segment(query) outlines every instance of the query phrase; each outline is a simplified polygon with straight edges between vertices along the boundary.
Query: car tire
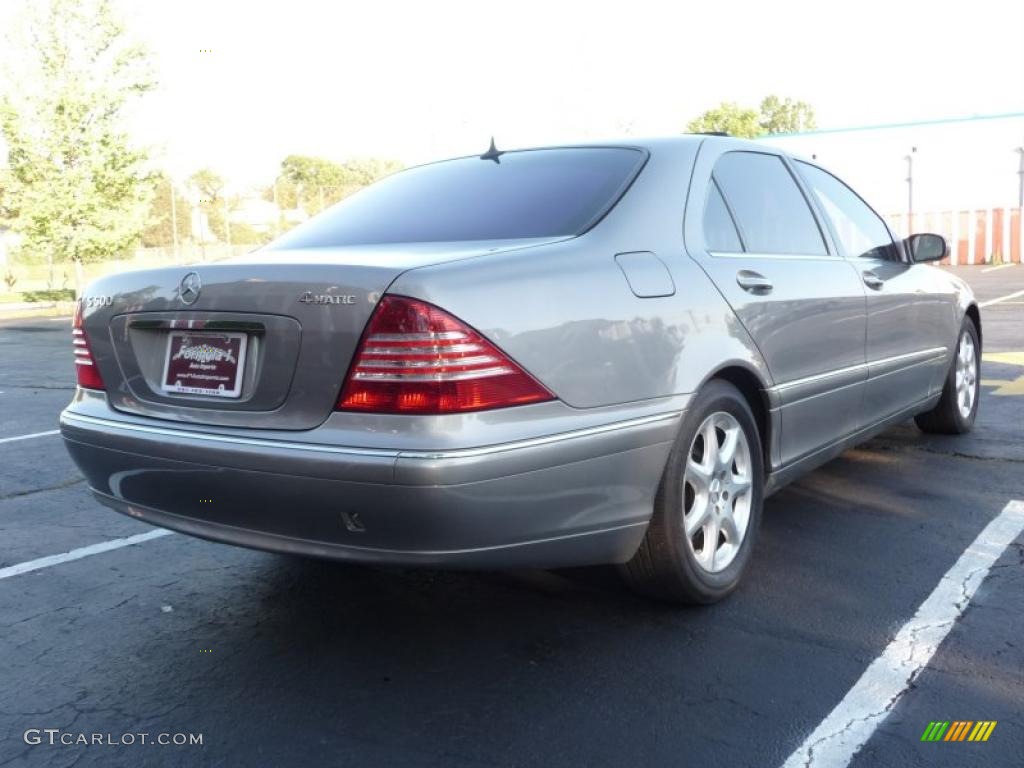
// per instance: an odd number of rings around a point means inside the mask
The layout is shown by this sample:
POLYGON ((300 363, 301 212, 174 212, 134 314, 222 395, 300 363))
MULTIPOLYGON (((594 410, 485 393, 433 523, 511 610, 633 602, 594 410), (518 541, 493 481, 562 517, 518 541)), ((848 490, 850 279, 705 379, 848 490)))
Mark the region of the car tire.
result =
POLYGON ((656 495, 653 514, 642 543, 631 560, 619 567, 625 582, 637 592, 661 600, 679 603, 709 604, 723 599, 737 587, 750 559, 762 516, 764 475, 762 443, 751 408, 736 386, 721 380, 713 380, 700 390, 687 410, 656 495), (712 440, 716 441, 710 454, 704 449, 712 440), (727 452, 734 436, 733 455, 727 452))
POLYGON ((971 431, 977 414, 980 392, 980 367, 981 347, 977 329, 971 316, 964 317, 956 348, 938 404, 931 410, 916 416, 915 421, 919 428, 926 433, 947 434, 962 434, 971 431))

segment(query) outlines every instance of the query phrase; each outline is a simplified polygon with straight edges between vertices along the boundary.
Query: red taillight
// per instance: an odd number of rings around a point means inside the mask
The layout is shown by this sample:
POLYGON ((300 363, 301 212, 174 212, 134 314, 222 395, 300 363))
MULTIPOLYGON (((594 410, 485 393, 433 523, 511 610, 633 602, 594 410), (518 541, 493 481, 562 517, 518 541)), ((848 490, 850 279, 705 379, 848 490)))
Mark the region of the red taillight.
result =
POLYGON ((94 361, 88 339, 84 331, 82 302, 78 301, 73 319, 72 330, 74 358, 78 386, 93 389, 104 390, 105 388, 101 375, 94 361))
POLYGON ((362 338, 337 404, 337 409, 391 413, 439 414, 472 411, 552 400, 554 396, 481 335, 441 309, 421 301, 399 296, 386 296, 379 303, 362 338))

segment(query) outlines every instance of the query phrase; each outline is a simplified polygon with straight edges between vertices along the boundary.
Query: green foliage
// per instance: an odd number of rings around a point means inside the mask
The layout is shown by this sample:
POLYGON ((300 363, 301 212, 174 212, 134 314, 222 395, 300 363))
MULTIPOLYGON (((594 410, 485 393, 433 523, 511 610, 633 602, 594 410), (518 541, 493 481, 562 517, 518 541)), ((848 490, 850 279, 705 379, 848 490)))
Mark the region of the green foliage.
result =
POLYGON ((753 138, 761 134, 759 113, 754 109, 743 107, 733 102, 723 102, 718 107, 708 110, 687 125, 687 131, 691 133, 725 132, 732 136, 744 138, 753 138))
POLYGON ((282 161, 280 178, 300 188, 306 188, 322 186, 338 186, 344 183, 344 170, 342 165, 326 159, 299 155, 290 155, 282 161))
POLYGON ((344 185, 353 185, 359 187, 367 186, 384 177, 400 170, 404 167, 401 163, 390 159, 372 158, 354 158, 343 165, 345 173, 344 185))
POLYGON ((278 177, 276 184, 271 185, 262 191, 261 198, 269 202, 276 201, 281 210, 298 208, 299 192, 298 186, 282 177, 278 177))
POLYGON ((817 127, 813 108, 808 104, 802 101, 794 101, 789 98, 782 99, 774 95, 768 95, 760 104, 760 126, 763 134, 792 133, 813 130, 817 127))
POLYGON ((211 234, 219 241, 226 242, 228 238, 225 225, 226 219, 225 214, 224 201, 215 198, 210 201, 200 203, 200 209, 205 213, 211 234))
POLYGON ((262 245, 269 241, 271 237, 271 233, 261 233, 250 225, 243 222, 231 222, 231 236, 232 242, 236 245, 262 245))
POLYGON ((48 261, 75 263, 77 273, 82 262, 97 261, 127 252, 137 241, 145 225, 152 180, 143 169, 145 153, 131 146, 123 124, 125 108, 140 95, 154 88, 144 49, 128 42, 109 0, 43 0, 28 6, 20 32, 10 32, 3 48, 8 55, 9 85, 0 96, 0 129, 7 144, 9 173, 4 183, 3 204, 9 225, 22 236, 21 251, 31 254, 45 253, 48 261))
POLYGON ((53 289, 29 291, 24 291, 21 295, 23 301, 31 303, 57 301, 73 301, 75 298, 75 290, 66 289, 53 289))
POLYGON ((13 201, 9 190, 13 183, 9 170, 0 167, 0 223, 8 222, 16 216, 16 211, 13 210, 13 201))
MULTIPOLYGON (((280 175, 277 180, 276 191, 278 205, 283 209, 303 208, 308 214, 313 214, 387 175, 403 168, 402 164, 396 161, 378 158, 356 158, 343 163, 309 156, 291 155, 282 160, 280 175)), ((269 187, 263 194, 264 199, 274 200, 275 189, 269 187)))
POLYGON ((218 201, 225 183, 222 177, 216 172, 209 168, 203 168, 192 174, 189 178, 189 183, 200 195, 203 202, 213 203, 218 201))
MULTIPOLYGON (((188 181, 190 186, 198 193, 198 207, 205 216, 209 226, 210 233, 219 241, 226 242, 227 238, 225 223, 225 200, 223 194, 225 182, 222 176, 212 169, 204 168, 197 171, 190 176, 188 181)), ((192 233, 198 238, 200 233, 192 233)))
POLYGON ((741 106, 733 102, 723 102, 718 107, 708 110, 687 124, 687 131, 692 133, 709 132, 725 132, 732 136, 743 138, 754 138, 769 134, 786 133, 813 130, 816 126, 813 108, 805 102, 769 95, 762 100, 759 110, 741 106))
POLYGON ((174 196, 176 211, 172 211, 171 195, 173 187, 171 179, 162 173, 157 179, 154 193, 149 208, 146 227, 141 236, 142 245, 147 247, 171 245, 174 241, 172 227, 176 214, 178 242, 185 242, 190 236, 190 217, 191 207, 188 199, 174 191, 174 196))

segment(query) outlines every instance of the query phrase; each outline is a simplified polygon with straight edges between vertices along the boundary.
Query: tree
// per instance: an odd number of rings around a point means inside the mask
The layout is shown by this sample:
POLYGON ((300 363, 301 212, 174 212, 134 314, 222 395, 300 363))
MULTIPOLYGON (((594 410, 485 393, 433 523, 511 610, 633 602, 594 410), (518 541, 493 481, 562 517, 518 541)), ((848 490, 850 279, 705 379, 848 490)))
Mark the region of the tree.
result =
POLYGON ((687 125, 687 132, 694 133, 725 132, 732 136, 744 138, 753 138, 761 134, 758 112, 754 109, 743 107, 733 102, 723 102, 718 107, 708 110, 687 125))
POLYGON ((214 202, 218 201, 225 184, 223 178, 213 170, 209 168, 203 168, 192 174, 189 178, 189 183, 201 196, 201 202, 214 202))
POLYGON ((371 158, 355 158, 343 164, 345 184, 359 186, 357 187, 367 186, 386 176, 403 169, 403 164, 397 161, 386 159, 370 157, 371 158))
POLYGON ((241 222, 232 222, 231 229, 232 242, 236 245, 261 245, 268 242, 270 235, 266 233, 262 233, 247 223, 241 222))
MULTIPOLYGON (((276 184, 277 201, 282 209, 303 208, 308 214, 313 214, 387 175, 403 168, 402 164, 393 160, 378 158, 356 158, 343 163, 310 156, 290 155, 282 161, 280 174, 276 184)), ((274 189, 270 188, 264 194, 264 199, 274 200, 274 189)))
MULTIPOLYGON (((203 168, 192 174, 188 179, 189 184, 199 195, 199 208, 209 226, 210 233, 219 240, 228 241, 227 224, 225 213, 226 202, 223 193, 225 181, 217 172, 209 168, 203 168)), ((193 233, 202 238, 204 233, 193 233)))
POLYGON ((6 169, 0 168, 0 224, 9 221, 16 216, 16 212, 11 209, 12 203, 9 190, 11 185, 10 174, 6 169))
POLYGON ((128 41, 125 30, 108 0, 45 0, 28 6, 19 33, 11 33, 4 47, 11 55, 7 85, 0 99, 0 127, 7 145, 10 182, 4 202, 13 211, 10 226, 23 237, 20 250, 44 254, 52 267, 54 262, 73 262, 79 294, 83 283, 82 263, 124 254, 137 242, 145 224, 152 179, 144 170, 145 152, 132 146, 124 126, 126 107, 154 86, 145 49, 128 41))
POLYGON ((774 95, 770 95, 761 101, 760 110, 760 126, 763 134, 794 133, 816 129, 816 122, 813 107, 802 101, 794 101, 789 98, 782 99, 774 95))
POLYGON ((280 204, 282 191, 280 181, 285 182, 294 193, 294 205, 281 207, 306 208, 313 202, 318 202, 319 189, 339 186, 343 183, 344 171, 341 165, 326 159, 307 156, 290 155, 282 161, 278 192, 280 204), (311 201, 309 196, 316 196, 318 201, 311 201))
POLYGON ((308 156, 290 155, 281 162, 281 177, 299 187, 336 186, 342 183, 344 172, 342 165, 326 159, 308 156))
POLYGON ((724 132, 740 138, 754 138, 769 134, 796 132, 815 129, 816 125, 813 107, 804 102, 770 95, 762 100, 759 110, 741 106, 733 102, 723 102, 717 107, 707 111, 687 124, 687 131, 692 133, 711 132, 724 132))
POLYGON ((141 234, 142 245, 149 247, 170 245, 174 242, 173 223, 176 218, 178 242, 184 242, 190 235, 190 203, 173 187, 171 179, 166 174, 160 174, 156 180, 154 194, 151 201, 145 230, 141 234), (174 195, 174 211, 171 200, 172 190, 174 195))

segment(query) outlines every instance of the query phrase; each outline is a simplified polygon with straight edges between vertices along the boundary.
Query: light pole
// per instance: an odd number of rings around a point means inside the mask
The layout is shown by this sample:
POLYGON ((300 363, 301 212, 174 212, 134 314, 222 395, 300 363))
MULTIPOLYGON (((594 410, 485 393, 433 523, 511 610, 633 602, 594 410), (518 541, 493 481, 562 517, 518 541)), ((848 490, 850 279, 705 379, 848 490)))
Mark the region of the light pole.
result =
POLYGON ((281 232, 281 213, 279 204, 278 187, 278 182, 276 176, 273 182, 273 200, 275 211, 275 223, 274 227, 275 237, 279 236, 281 232))
POLYGON ((913 157, 916 152, 916 146, 911 147, 910 154, 905 155, 905 160, 907 164, 907 175, 906 179, 908 196, 907 201, 908 222, 907 227, 908 234, 913 233, 913 157))
POLYGON ((224 216, 226 240, 229 255, 231 255, 232 242, 231 238, 230 219, 229 220, 230 213, 227 195, 225 193, 223 200, 224 216))
POLYGON ((177 227, 176 195, 173 180, 169 180, 169 184, 171 208, 172 230, 173 253, 175 263, 179 263, 179 248, 177 227))
POLYGON ((1018 147, 1014 150, 1019 154, 1019 167, 1017 173, 1019 178, 1018 201, 1018 209, 1024 209, 1024 147, 1018 147))

